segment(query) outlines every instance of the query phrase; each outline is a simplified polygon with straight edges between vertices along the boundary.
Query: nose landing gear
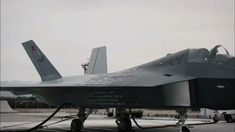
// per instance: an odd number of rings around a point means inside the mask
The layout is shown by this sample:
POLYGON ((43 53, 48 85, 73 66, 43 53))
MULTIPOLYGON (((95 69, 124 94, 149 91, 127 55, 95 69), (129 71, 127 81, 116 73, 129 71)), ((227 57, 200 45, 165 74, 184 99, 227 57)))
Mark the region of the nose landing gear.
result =
POLYGON ((179 128, 178 132, 190 132, 190 131, 188 127, 185 123, 185 121, 187 117, 186 118, 187 114, 186 116, 187 112, 187 109, 185 108, 181 108, 183 109, 180 109, 176 111, 179 115, 179 120, 177 124, 179 127, 179 128))

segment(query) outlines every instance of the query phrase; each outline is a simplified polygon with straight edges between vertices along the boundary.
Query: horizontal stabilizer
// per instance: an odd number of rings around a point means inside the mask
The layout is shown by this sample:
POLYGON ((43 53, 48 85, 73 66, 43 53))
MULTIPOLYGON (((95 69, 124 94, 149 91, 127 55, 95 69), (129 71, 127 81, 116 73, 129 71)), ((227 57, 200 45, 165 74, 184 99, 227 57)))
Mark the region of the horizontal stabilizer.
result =
POLYGON ((55 79, 61 78, 61 76, 57 70, 55 68, 50 62, 47 58, 41 51, 34 42, 35 41, 32 40, 22 43, 23 46, 31 60, 38 72, 40 76, 42 81, 54 80, 55 79))

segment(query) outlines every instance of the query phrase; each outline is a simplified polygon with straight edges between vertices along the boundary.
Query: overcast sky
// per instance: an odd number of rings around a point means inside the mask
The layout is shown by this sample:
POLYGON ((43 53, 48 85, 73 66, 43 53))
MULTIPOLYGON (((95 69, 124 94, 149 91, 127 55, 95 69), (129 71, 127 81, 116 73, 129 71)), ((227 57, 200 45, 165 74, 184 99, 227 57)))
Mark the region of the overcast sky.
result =
POLYGON ((158 58, 164 56, 168 53, 177 51, 188 48, 199 48, 204 47, 210 49, 218 44, 223 44, 234 56, 234 0, 1 0, 1 80, 41 80, 36 70, 33 66, 22 46, 21 42, 27 41, 33 39, 52 63, 63 76, 78 75, 84 74, 80 64, 84 62, 90 57, 91 49, 98 46, 107 45, 108 65, 108 71, 111 72, 117 71, 132 67, 158 58))

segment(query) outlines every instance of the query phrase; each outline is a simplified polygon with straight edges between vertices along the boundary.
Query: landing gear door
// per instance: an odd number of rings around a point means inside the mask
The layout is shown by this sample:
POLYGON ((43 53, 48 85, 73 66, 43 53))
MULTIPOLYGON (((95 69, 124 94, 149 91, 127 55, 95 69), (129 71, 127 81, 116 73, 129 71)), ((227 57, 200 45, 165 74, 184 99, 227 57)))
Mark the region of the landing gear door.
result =
POLYGON ((185 82, 181 82, 165 85, 163 86, 163 90, 165 102, 166 107, 167 106, 182 106, 186 107, 191 105, 190 101, 190 97, 189 82, 187 81, 183 81, 185 82))

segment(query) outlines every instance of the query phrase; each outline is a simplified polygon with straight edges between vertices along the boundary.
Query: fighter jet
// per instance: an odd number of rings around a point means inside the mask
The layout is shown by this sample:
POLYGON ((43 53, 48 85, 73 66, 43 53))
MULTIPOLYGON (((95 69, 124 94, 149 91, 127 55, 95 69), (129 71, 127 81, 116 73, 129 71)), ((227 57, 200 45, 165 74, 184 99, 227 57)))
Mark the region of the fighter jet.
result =
POLYGON ((167 109, 175 109, 179 114, 179 131, 190 132, 185 123, 187 110, 191 108, 207 108, 217 110, 224 110, 235 109, 235 57, 230 55, 226 49, 220 44, 209 50, 205 48, 193 49, 186 49, 176 53, 168 54, 160 59, 125 70, 112 73, 107 73, 106 61, 106 52, 104 48, 97 48, 93 50, 91 59, 88 65, 88 74, 80 76, 62 77, 61 75, 32 40, 22 43, 22 44, 39 74, 41 78, 41 82, 34 84, 11 85, 9 84, 1 85, 1 89, 11 91, 16 94, 24 93, 30 93, 34 95, 42 101, 48 104, 59 106, 63 104, 68 104, 79 107, 78 118, 72 120, 71 127, 71 131, 81 131, 83 128, 83 124, 89 113, 85 113, 86 109, 112 108, 116 108, 118 112, 116 123, 120 131, 128 131, 132 129, 132 126, 129 114, 125 114, 125 110, 135 108, 141 108, 156 109, 160 108, 167 109), (219 53, 219 48, 224 49, 226 53, 219 53))

